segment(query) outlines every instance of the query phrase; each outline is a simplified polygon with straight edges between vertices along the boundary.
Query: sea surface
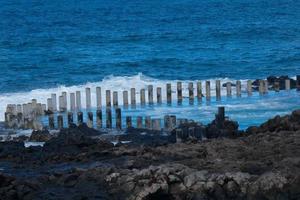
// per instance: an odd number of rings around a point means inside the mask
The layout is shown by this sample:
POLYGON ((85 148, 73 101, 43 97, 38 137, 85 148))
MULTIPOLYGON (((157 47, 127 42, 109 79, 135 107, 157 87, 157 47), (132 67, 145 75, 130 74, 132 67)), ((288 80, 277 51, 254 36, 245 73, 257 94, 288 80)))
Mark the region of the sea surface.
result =
MULTIPOLYGON (((91 86, 93 93, 96 86, 121 92, 132 87, 145 88, 147 84, 163 87, 170 81, 174 87, 178 79, 185 83, 198 80, 242 80, 264 78, 270 75, 288 75, 292 77, 300 73, 300 0, 153 0, 94 0, 79 1, 69 0, 34 0, 19 1, 15 0, 0 1, 0 120, 3 120, 6 103, 26 103, 34 97, 45 104, 51 93, 72 92, 91 86)), ((203 122, 213 117, 218 104, 227 105, 228 115, 245 126, 258 124, 276 114, 285 114, 296 108, 300 108, 299 92, 274 94, 270 92, 266 98, 257 97, 247 98, 244 93, 242 99, 223 99, 221 103, 215 103, 171 108, 166 106, 142 110, 140 113, 161 117, 165 113, 172 112, 182 117, 189 117, 203 122)))

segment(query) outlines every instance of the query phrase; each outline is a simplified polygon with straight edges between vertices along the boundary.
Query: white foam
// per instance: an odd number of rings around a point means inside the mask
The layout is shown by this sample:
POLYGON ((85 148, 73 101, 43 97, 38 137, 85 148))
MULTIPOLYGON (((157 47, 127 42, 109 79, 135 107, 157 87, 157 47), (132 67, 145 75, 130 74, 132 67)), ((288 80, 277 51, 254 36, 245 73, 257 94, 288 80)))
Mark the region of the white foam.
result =
MULTIPOLYGON (((102 90, 102 105, 106 104, 105 103, 105 90, 118 91, 118 97, 119 105, 122 105, 123 103, 122 91, 130 91, 130 88, 136 88, 136 102, 139 103, 140 99, 139 93, 141 88, 147 89, 147 86, 151 84, 154 86, 154 101, 156 101, 156 88, 161 86, 162 90, 162 99, 165 100, 166 98, 166 83, 172 83, 172 99, 176 99, 176 89, 178 80, 161 80, 149 77, 140 73, 133 76, 109 76, 98 82, 89 82, 85 84, 81 85, 71 86, 67 87, 63 85, 55 88, 43 89, 36 89, 29 92, 8 93, 0 94, 0 121, 4 121, 4 113, 6 109, 7 104, 21 104, 30 102, 33 99, 37 99, 38 102, 46 104, 47 102, 47 98, 50 98, 52 93, 56 93, 58 97, 63 91, 67 92, 68 96, 67 100, 68 102, 68 109, 69 107, 70 97, 70 93, 78 91, 81 91, 81 97, 82 107, 86 107, 85 87, 91 88, 92 104, 93 107, 96 107, 96 87, 100 86, 102 90)), ((183 96, 188 96, 188 83, 193 81, 194 85, 194 94, 196 95, 196 81, 202 81, 202 89, 205 94, 205 85, 204 80, 180 80, 183 84, 183 96)), ((221 80, 221 84, 232 80, 225 78, 226 79, 217 78, 215 79, 210 79, 211 83, 211 95, 214 96, 215 94, 215 80, 221 80)), ((241 80, 244 85, 246 80, 241 80)), ((146 94, 146 101, 147 99, 147 91, 146 94)), ((222 93, 224 94, 224 87, 222 93)), ((233 95, 235 90, 233 88, 233 95)), ((130 99, 130 93, 129 96, 130 99)))

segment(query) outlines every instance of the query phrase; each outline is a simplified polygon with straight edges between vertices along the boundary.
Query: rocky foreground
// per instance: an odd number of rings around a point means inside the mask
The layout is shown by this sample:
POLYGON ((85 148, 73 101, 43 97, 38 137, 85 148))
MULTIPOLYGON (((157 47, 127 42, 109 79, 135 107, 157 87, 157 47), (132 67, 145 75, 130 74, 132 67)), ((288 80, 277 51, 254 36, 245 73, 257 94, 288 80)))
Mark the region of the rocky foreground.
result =
MULTIPOLYGON (((0 142, 0 199, 146 199, 238 199, 300 199, 300 109, 289 115, 282 117, 277 116, 258 127, 250 127, 244 132, 239 132, 238 136, 220 137, 204 140, 187 140, 183 143, 175 143, 174 136, 159 136, 154 133, 141 135, 138 131, 130 130, 128 136, 122 136, 120 139, 133 141, 127 144, 120 143, 115 146, 102 137, 98 137, 100 133, 92 129, 88 130, 75 126, 61 131, 56 137, 48 137, 44 147, 35 147, 25 148, 22 142, 0 142)), ((34 134, 37 140, 48 135, 34 134)))

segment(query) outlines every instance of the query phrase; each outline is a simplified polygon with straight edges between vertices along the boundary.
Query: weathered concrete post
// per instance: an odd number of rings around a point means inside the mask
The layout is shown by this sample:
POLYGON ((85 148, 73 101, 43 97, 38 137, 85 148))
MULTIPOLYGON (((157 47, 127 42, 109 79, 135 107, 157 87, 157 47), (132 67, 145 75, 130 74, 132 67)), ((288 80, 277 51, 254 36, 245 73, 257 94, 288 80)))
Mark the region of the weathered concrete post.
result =
POLYGON ((252 96, 252 82, 253 81, 249 80, 247 82, 247 90, 248 96, 252 96))
POLYGON ((218 118, 223 121, 225 120, 225 107, 221 106, 223 107, 218 107, 218 118))
POLYGON ((141 129, 142 127, 143 129, 143 118, 141 116, 137 116, 137 128, 141 129))
POLYGON ((178 129, 174 130, 176 131, 176 143, 181 143, 182 141, 182 137, 183 133, 182 129, 178 129))
POLYGON ((264 80, 263 84, 264 82, 264 93, 267 94, 268 92, 268 88, 269 90, 268 85, 268 81, 266 80, 264 80))
POLYGON ((191 81, 188 85, 189 95, 189 103, 192 104, 194 103, 194 91, 193 84, 191 81))
POLYGON ((50 114, 48 120, 49 124, 49 128, 52 129, 54 129, 55 125, 54 122, 54 115, 52 114, 50 114))
POLYGON ((280 90, 280 84, 277 80, 275 83, 274 81, 274 88, 275 92, 279 92, 280 90))
POLYGON ((121 110, 120 108, 116 108, 115 112, 116 114, 116 127, 119 131, 120 130, 122 129, 121 110))
POLYGON ((106 107, 111 107, 111 91, 110 90, 106 90, 106 107))
POLYGON ((83 123, 83 112, 77 112, 77 123, 78 125, 82 125, 83 123))
POLYGON ((141 89, 140 92, 140 103, 143 107, 144 106, 146 102, 145 101, 145 89, 141 89))
POLYGON ((286 90, 290 90, 291 86, 290 88, 290 81, 291 83, 290 79, 286 79, 285 82, 285 88, 286 90))
POLYGON ((67 111, 67 92, 62 92, 63 100, 63 110, 66 111, 67 111))
POLYGON ((300 75, 297 75, 296 78, 296 86, 297 90, 300 90, 300 75))
POLYGON ((197 83, 197 97, 198 103, 202 101, 202 95, 203 97, 202 90, 202 83, 203 82, 199 81, 197 83))
POLYGON ((216 80, 216 99, 217 101, 221 100, 221 81, 220 80, 216 80))
POLYGON ((85 90, 86 94, 86 108, 87 110, 91 109, 91 89, 90 88, 86 88, 85 90))
POLYGON ((97 109, 101 109, 102 107, 102 98, 101 91, 101 87, 96 87, 96 101, 97 109))
POLYGON ((128 106, 128 101, 129 103, 128 98, 128 91, 123 91, 123 105, 126 109, 128 106))
POLYGON ((100 128, 102 128, 102 110, 100 109, 99 108, 96 112, 97 127, 100 128))
POLYGON ((73 113, 72 112, 68 112, 67 118, 68 120, 68 126, 70 127, 71 124, 73 124, 73 113))
POLYGON ((131 93, 131 106, 134 107, 135 107, 136 103, 136 92, 135 88, 132 88, 130 89, 131 93))
POLYGON ((154 103, 153 96, 153 85, 149 85, 148 88, 148 98, 149 104, 153 104, 154 103))
POLYGON ((62 129, 63 127, 63 116, 62 115, 58 115, 57 117, 58 125, 58 129, 62 129))
POLYGON ((183 100, 182 89, 182 82, 177 82, 177 101, 178 105, 181 105, 183 100))
POLYGON ((80 91, 76 91, 76 108, 79 112, 80 111, 82 107, 81 106, 81 92, 80 91))
POLYGON ((157 87, 157 104, 161 104, 162 102, 162 94, 161 96, 162 92, 162 88, 161 87, 157 87))
POLYGON ((232 95, 232 93, 231 82, 227 82, 226 85, 227 97, 231 97, 232 95))
POLYGON ((171 115, 170 118, 170 126, 171 130, 175 128, 176 126, 176 121, 177 123, 176 116, 175 115, 171 115))
POLYGON ((188 136, 191 138, 196 138, 195 135, 195 127, 189 127, 188 130, 188 136))
POLYGON ((261 96, 264 92, 264 80, 259 80, 259 93, 261 96))
POLYGON ((161 119, 152 119, 152 129, 158 131, 162 130, 161 129, 161 119))
POLYGON ((238 80, 236 83, 236 93, 237 97, 241 97, 241 81, 238 80))
POLYGON ((87 126, 90 128, 93 128, 93 112, 88 112, 87 126))
POLYGON ((76 109, 76 102, 75 97, 75 93, 70 93, 70 110, 73 111, 76 109))
POLYGON ((107 107, 106 110, 106 128, 112 128, 112 112, 110 107, 107 107))
POLYGON ((145 119, 145 128, 147 129, 151 129, 152 128, 151 117, 150 116, 146 116, 145 119))
POLYGON ((171 130, 170 129, 170 116, 169 115, 165 115, 164 118, 164 129, 167 131, 171 130))
POLYGON ((64 112, 65 111, 64 106, 64 97, 63 96, 59 96, 59 112, 64 112))
POLYGON ((115 91, 113 93, 113 105, 114 107, 118 107, 118 93, 119 92, 115 91))
MULTIPOLYGON (((54 110, 52 104, 52 99, 50 98, 47 99, 47 104, 48 110, 53 112, 54 110)), ((23 105, 24 107, 24 104, 23 105)))
POLYGON ((57 110, 57 101, 56 94, 52 93, 54 94, 51 94, 52 104, 53 111, 56 112, 57 110))
POLYGON ((209 101, 211 97, 211 90, 210 85, 210 81, 206 81, 206 100, 208 100, 209 101))
POLYGON ((171 84, 169 83, 168 82, 166 86, 167 100, 167 104, 171 104, 172 102, 172 93, 171 84))
POLYGON ((127 130, 128 128, 132 128, 132 117, 130 116, 126 116, 126 126, 127 130))

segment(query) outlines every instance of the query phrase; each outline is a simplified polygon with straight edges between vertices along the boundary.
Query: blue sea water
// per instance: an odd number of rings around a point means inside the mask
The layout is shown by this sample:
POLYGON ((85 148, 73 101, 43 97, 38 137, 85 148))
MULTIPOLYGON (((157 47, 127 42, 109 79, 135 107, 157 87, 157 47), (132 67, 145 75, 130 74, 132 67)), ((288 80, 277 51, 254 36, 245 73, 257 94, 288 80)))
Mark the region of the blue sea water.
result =
MULTIPOLYGON (((180 80, 186 81, 193 80, 201 80, 221 78, 225 80, 231 80, 264 78, 270 75, 287 75, 294 76, 300 73, 300 0, 158 0, 88 0, 84 1, 68 0, 44 0, 29 0, 23 1, 15 0, 1 1, 0 6, 0 111, 3 112, 7 103, 12 103, 18 99, 20 104, 24 100, 28 101, 32 98, 41 98, 45 101, 51 92, 55 92, 55 88, 65 87, 74 89, 90 83, 96 83, 110 85, 116 89, 122 88, 128 85, 128 80, 134 80, 132 87, 149 83, 151 79, 164 85, 167 81, 180 80)), ((296 99, 293 104, 276 111, 276 105, 272 107, 273 113, 266 114, 265 119, 276 113, 288 112, 299 105, 296 99)), ((286 98, 278 100, 279 104, 286 102, 286 98)), ((293 97, 297 99, 294 93, 293 97)))

